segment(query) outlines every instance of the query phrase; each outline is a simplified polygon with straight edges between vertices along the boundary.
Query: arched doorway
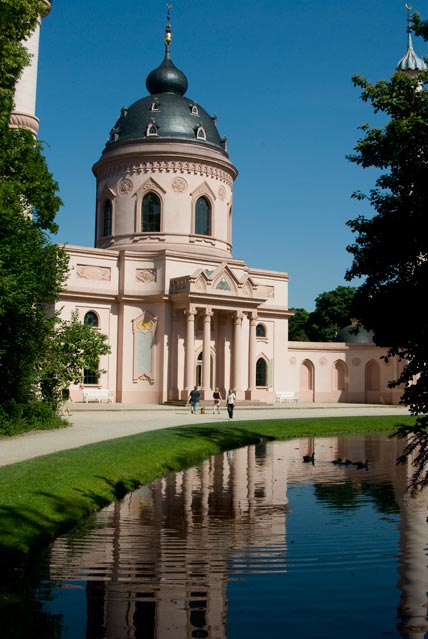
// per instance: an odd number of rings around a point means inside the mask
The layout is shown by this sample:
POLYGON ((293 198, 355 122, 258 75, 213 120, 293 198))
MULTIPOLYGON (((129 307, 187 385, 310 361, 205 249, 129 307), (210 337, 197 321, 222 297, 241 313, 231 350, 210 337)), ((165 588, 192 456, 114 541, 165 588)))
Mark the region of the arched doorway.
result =
MULTIPOLYGON (((196 362, 196 376, 195 374, 196 381, 196 385, 201 389, 203 385, 203 352, 201 351, 198 356, 196 362)), ((210 354, 210 372, 211 388, 214 389, 216 384, 213 376, 214 365, 213 360, 213 356, 214 355, 210 354)))
POLYGON ((306 359, 302 363, 300 369, 300 392, 299 394, 302 401, 311 402, 315 402, 315 375, 314 366, 311 361, 306 359))

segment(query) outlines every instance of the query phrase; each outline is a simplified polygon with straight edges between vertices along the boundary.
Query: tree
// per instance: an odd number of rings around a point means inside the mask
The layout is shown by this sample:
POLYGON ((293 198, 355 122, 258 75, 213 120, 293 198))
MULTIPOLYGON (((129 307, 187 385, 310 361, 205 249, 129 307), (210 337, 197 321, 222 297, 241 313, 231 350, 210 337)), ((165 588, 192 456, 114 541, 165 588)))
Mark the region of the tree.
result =
POLYGON ((91 326, 80 322, 78 311, 74 311, 69 322, 58 317, 54 333, 48 343, 45 354, 40 366, 40 387, 43 398, 50 403, 53 407, 58 408, 62 398, 62 391, 68 388, 72 383, 77 384, 83 382, 83 369, 89 369, 100 372, 99 367, 99 356, 110 354, 111 350, 106 336, 91 326))
POLYGON ((306 333, 306 323, 309 317, 309 312, 302 308, 290 308, 289 310, 294 312, 294 314, 289 320, 289 327, 288 334, 289 340, 294 341, 310 341, 306 333))
MULTIPOLYGON (((420 308, 427 296, 428 282, 428 240, 426 232, 426 214, 428 206, 428 94, 425 87, 428 80, 428 72, 422 72, 416 77, 410 77, 402 72, 396 72, 390 80, 371 84, 359 75, 353 78, 354 84, 362 89, 361 100, 371 103, 375 113, 385 114, 387 120, 385 126, 371 129, 367 123, 361 127, 364 137, 356 144, 355 153, 348 158, 364 168, 373 167, 381 172, 368 196, 358 192, 353 195, 357 200, 368 200, 375 212, 371 219, 360 215, 347 223, 356 236, 354 243, 347 247, 353 258, 353 262, 345 277, 348 282, 357 277, 364 280, 355 293, 354 304, 358 318, 365 327, 374 331, 375 344, 388 348, 387 357, 397 356, 404 366, 397 379, 390 382, 391 387, 403 385, 402 403, 409 407, 412 414, 419 416, 414 432, 428 455, 427 421, 428 403, 428 334, 426 318, 420 308)), ((418 479, 428 483, 427 471, 422 471, 418 479)), ((407 436, 409 431, 405 429, 398 432, 407 436)))
POLYGON ((45 3, 32 0, 3 0, 0 5, 0 406, 6 411, 13 406, 30 402, 36 395, 36 384, 39 364, 43 357, 56 320, 49 311, 56 300, 67 273, 67 256, 61 247, 51 244, 49 234, 57 232, 55 217, 61 202, 57 193, 58 187, 47 167, 40 143, 35 141, 29 131, 9 128, 15 83, 28 60, 28 54, 20 42, 34 30, 38 16, 46 7, 45 3))
POLYGON ((305 331, 310 341, 333 341, 339 330, 352 323, 353 316, 351 310, 352 303, 355 292, 355 288, 348 286, 339 286, 332 291, 321 293, 315 300, 315 307, 314 312, 310 313, 305 325, 305 331))

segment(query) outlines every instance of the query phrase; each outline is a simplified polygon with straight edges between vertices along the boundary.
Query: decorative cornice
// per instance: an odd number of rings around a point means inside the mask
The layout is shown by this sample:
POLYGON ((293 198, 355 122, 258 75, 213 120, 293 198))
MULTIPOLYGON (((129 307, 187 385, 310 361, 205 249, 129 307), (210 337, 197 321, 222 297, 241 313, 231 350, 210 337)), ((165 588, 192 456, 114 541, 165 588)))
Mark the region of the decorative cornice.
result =
POLYGON ((101 167, 98 174, 98 179, 105 179, 119 175, 136 175, 144 173, 159 173, 190 174, 199 175, 215 179, 225 183, 231 188, 233 185, 233 178, 229 173, 215 166, 205 163, 186 161, 151 161, 131 161, 124 163, 101 167))

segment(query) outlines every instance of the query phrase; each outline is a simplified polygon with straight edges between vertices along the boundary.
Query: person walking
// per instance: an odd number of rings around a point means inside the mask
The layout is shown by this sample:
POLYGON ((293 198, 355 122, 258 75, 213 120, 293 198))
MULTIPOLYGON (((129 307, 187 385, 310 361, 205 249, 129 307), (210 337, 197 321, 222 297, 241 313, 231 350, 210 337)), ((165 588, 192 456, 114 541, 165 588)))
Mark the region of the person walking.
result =
POLYGON ((220 405, 221 395, 218 387, 217 386, 213 394, 213 414, 216 414, 214 413, 220 414, 220 405))
POLYGON ((190 393, 189 398, 189 402, 191 406, 191 414, 196 414, 198 410, 200 398, 200 393, 197 386, 195 386, 190 393))
POLYGON ((63 389, 61 394, 62 398, 60 410, 60 415, 62 416, 66 416, 64 415, 70 416, 72 415, 71 408, 71 402, 72 402, 70 393, 69 389, 63 389))
POLYGON ((229 390, 227 398, 227 412, 228 410, 229 419, 233 418, 234 407, 236 399, 236 395, 234 390, 229 390))

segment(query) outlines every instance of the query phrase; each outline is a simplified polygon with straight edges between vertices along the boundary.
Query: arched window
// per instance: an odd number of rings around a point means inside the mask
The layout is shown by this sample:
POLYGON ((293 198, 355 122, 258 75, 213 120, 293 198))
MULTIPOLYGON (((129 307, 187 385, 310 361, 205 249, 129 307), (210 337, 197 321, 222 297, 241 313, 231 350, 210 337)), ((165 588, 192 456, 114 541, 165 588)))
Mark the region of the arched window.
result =
POLYGON ((196 131, 196 135, 197 139, 207 140, 206 139, 206 134, 205 129, 201 126, 199 126, 196 131))
MULTIPOLYGON (((83 374, 83 383, 86 385, 95 385, 99 383, 99 375, 98 370, 89 369, 84 369, 83 374)), ((88 311, 85 315, 83 321, 85 325, 90 326, 94 328, 98 328, 99 324, 99 319, 97 314, 93 311, 88 311)), ((97 369, 100 367, 97 365, 97 369)))
POLYGON ((92 328, 97 328, 99 324, 99 320, 97 315, 94 311, 90 311, 85 314, 84 319, 84 324, 90 326, 94 327, 92 328))
POLYGON ((147 136, 157 136, 158 134, 158 127, 153 123, 152 123, 147 126, 146 133, 147 136))
POLYGON ((144 196, 142 207, 142 211, 141 228, 142 232, 160 232, 160 199, 155 193, 151 192, 144 196))
POLYGON ((109 199, 104 203, 103 220, 103 235, 104 237, 112 235, 112 203, 109 199))
POLYGON ((256 327, 256 337, 266 337, 266 329, 264 325, 260 324, 259 323, 256 327))
POLYGON ((202 235, 211 235, 211 206, 209 201, 205 197, 201 197, 196 201, 195 216, 195 233, 202 235))
POLYGON ((263 387, 267 386, 267 363, 263 358, 259 358, 256 363, 256 387, 263 387))

